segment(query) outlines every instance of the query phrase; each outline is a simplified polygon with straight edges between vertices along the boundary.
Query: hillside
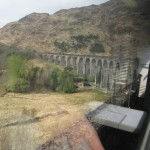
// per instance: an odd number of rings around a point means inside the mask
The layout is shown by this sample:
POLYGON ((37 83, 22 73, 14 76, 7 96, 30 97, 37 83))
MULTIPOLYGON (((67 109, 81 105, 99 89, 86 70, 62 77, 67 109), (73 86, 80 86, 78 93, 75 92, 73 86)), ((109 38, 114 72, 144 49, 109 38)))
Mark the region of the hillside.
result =
POLYGON ((136 0, 138 3, 135 5, 128 3, 128 0, 112 0, 100 5, 92 5, 87 7, 77 8, 72 8, 68 10, 61 10, 52 15, 45 13, 34 13, 30 14, 19 20, 15 22, 10 23, 6 25, 0 29, 0 43, 10 46, 16 47, 22 49, 34 50, 40 52, 46 52, 69 53, 89 54, 104 55, 111 55, 119 52, 123 50, 127 50, 131 53, 135 53, 138 46, 139 47, 147 46, 150 42, 150 17, 149 12, 143 12, 144 8, 139 8, 140 4, 139 5, 140 0, 136 0))

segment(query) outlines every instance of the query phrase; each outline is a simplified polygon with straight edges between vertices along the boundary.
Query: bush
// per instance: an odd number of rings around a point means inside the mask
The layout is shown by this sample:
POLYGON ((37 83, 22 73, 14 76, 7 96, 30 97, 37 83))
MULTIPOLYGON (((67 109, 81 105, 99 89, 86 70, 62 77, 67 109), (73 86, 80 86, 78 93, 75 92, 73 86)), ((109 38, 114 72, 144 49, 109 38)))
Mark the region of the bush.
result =
POLYGON ((63 86, 61 85, 59 85, 56 89, 57 92, 62 92, 63 90, 63 86))
POLYGON ((26 92, 28 90, 29 86, 28 81, 27 81, 24 79, 20 79, 22 78, 18 79, 17 79, 14 84, 11 88, 12 89, 8 89, 15 92, 26 92))
POLYGON ((71 79, 66 82, 65 83, 63 89, 64 92, 67 93, 74 93, 76 90, 74 83, 72 79, 71 79))
POLYGON ((99 43, 93 43, 95 44, 91 45, 90 51, 93 52, 100 53, 105 52, 103 45, 99 43))
POLYGON ((61 42, 55 41, 54 44, 58 49, 62 50, 62 52, 67 52, 67 51, 70 47, 70 45, 66 42, 62 41, 64 42, 61 42))

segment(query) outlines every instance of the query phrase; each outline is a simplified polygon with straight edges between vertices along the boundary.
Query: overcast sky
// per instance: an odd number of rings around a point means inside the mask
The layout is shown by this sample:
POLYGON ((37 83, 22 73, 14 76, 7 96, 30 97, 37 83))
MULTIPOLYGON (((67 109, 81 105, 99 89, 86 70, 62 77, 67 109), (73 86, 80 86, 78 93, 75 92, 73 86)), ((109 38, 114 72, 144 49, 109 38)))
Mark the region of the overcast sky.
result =
POLYGON ((100 4, 105 2, 109 0, 0 0, 0 27, 4 26, 5 24, 13 21, 17 21, 19 19, 31 13, 36 12, 43 13, 41 12, 52 14, 57 11, 61 9, 66 9, 76 7, 87 6, 93 4, 100 4))

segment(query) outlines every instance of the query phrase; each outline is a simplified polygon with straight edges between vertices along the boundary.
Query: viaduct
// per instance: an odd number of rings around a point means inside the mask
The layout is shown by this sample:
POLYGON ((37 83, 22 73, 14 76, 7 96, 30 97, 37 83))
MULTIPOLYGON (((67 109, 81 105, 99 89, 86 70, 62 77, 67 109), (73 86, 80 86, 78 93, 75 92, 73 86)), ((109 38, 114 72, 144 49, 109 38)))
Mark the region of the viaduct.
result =
POLYGON ((52 53, 44 53, 42 58, 48 61, 57 65, 67 66, 71 66, 76 73, 77 73, 79 77, 83 77, 87 79, 92 78, 95 80, 97 86, 107 89, 112 90, 115 82, 120 86, 125 86, 125 85, 130 83, 136 75, 137 73, 138 64, 136 59, 134 58, 111 57, 108 56, 82 55, 66 54, 52 53))

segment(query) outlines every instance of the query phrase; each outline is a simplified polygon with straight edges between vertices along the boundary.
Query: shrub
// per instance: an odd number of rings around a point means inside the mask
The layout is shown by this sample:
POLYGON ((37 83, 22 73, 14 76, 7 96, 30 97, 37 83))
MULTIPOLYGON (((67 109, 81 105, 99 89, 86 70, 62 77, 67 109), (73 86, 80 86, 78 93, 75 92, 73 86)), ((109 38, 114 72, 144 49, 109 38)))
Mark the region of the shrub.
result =
POLYGON ((99 43, 94 43, 93 45, 92 43, 90 50, 91 52, 95 52, 100 53, 105 51, 103 45, 99 43))
POLYGON ((76 90, 74 83, 72 79, 70 79, 66 82, 65 83, 63 89, 64 92, 67 93, 74 93, 76 90))
POLYGON ((71 39, 73 39, 80 43, 90 42, 90 41, 94 40, 98 40, 99 38, 99 36, 94 34, 89 34, 87 35, 81 35, 71 36, 71 39))
POLYGON ((26 92, 28 90, 29 86, 28 81, 24 79, 20 78, 21 79, 17 79, 14 84, 13 86, 12 84, 12 86, 9 90, 16 92, 26 92))
POLYGON ((55 41, 54 44, 58 49, 62 50, 62 52, 67 52, 67 51, 70 47, 70 45, 66 42, 62 41, 64 42, 61 42, 55 41))
POLYGON ((61 85, 59 85, 56 89, 57 92, 62 92, 63 90, 63 86, 61 85))

